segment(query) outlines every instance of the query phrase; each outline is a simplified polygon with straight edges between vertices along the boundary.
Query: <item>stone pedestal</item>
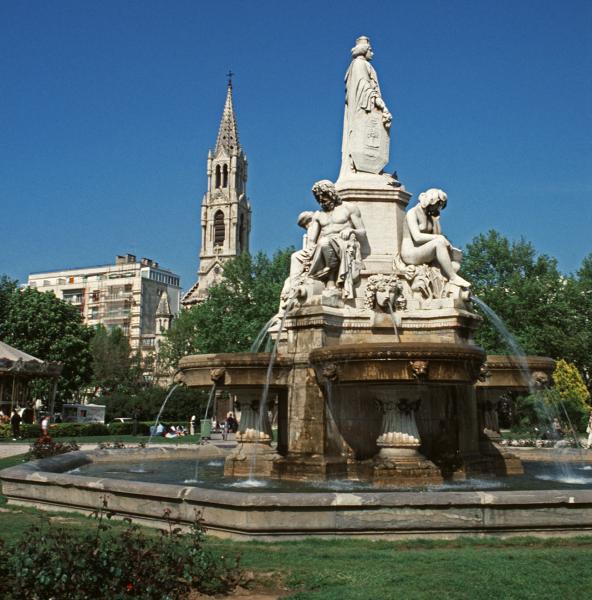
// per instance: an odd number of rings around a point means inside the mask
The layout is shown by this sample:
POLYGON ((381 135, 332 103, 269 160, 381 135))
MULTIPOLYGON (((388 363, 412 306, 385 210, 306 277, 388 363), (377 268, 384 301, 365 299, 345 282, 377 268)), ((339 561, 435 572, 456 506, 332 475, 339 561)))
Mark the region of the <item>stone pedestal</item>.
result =
POLYGON ((271 446, 272 438, 271 427, 268 416, 267 406, 261 407, 260 392, 243 392, 238 395, 237 401, 241 414, 239 429, 236 435, 238 445, 226 458, 224 472, 225 476, 257 477, 261 476, 265 477, 276 476, 275 464, 281 458, 271 446))
POLYGON ((421 399, 418 394, 418 386, 409 386, 382 392, 378 395, 377 400, 383 413, 382 432, 376 441, 380 451, 374 460, 373 481, 381 485, 396 485, 401 486, 410 485, 437 484, 442 482, 442 477, 439 469, 419 452, 421 441, 415 418, 415 413, 419 406, 421 399))
MULTIPOLYGON (((336 189, 343 201, 354 204, 359 208, 363 218, 367 239, 362 244, 361 248, 364 265, 360 284, 358 298, 362 299, 367 277, 371 274, 383 273, 387 274, 392 272, 393 260, 400 246, 406 207, 412 195, 404 187, 389 176, 382 175, 358 174, 336 181, 336 189)), ((356 306, 362 303, 356 302, 356 306)))

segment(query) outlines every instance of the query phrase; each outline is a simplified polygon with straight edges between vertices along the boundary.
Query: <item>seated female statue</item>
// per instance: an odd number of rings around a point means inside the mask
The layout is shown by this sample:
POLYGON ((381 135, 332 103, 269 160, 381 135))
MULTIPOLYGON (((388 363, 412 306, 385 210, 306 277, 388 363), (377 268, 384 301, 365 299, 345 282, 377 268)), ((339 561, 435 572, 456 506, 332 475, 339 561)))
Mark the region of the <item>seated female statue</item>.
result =
POLYGON ((440 213, 445 207, 447 203, 447 195, 443 190, 432 188, 420 194, 417 205, 407 212, 403 228, 403 235, 400 254, 402 260, 408 265, 431 264, 438 267, 451 284, 465 288, 470 287, 470 283, 458 275, 462 253, 459 249, 455 248, 441 232, 439 217, 440 213))

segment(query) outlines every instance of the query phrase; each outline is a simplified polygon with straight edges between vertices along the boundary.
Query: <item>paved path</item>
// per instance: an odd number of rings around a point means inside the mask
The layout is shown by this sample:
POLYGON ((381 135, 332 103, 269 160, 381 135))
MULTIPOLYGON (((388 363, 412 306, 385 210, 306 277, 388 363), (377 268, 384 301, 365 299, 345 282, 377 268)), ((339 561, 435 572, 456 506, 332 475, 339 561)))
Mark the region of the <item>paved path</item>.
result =
MULTIPOLYGON (((31 444, 25 443, 0 443, 0 458, 4 458, 28 452, 31 444)), ((96 443, 86 443, 81 445, 81 450, 87 450, 96 449, 97 445, 96 443)))

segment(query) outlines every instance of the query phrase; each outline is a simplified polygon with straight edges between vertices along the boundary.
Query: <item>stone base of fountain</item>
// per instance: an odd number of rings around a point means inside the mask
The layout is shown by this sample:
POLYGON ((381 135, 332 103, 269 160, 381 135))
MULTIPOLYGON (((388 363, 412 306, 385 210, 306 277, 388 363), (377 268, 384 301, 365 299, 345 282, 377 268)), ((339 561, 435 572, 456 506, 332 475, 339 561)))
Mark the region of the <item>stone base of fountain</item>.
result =
POLYGON ((347 461, 342 457, 325 456, 316 454, 307 455, 305 454, 295 454, 284 457, 284 459, 277 463, 277 475, 279 479, 297 481, 322 481, 334 479, 348 479, 348 468, 347 461))
POLYGON ((481 462, 485 462, 489 471, 496 475, 522 475, 524 471, 521 459, 517 456, 506 450, 501 448, 487 439, 482 439, 479 444, 480 454, 482 458, 481 462))
POLYGON ((251 443, 239 443, 237 447, 226 457, 224 468, 224 475, 238 477, 277 477, 278 471, 278 462, 283 459, 269 443, 251 443))
POLYGON ((394 486, 402 487, 413 486, 438 485, 444 481, 439 468, 425 457, 415 448, 382 448, 373 462, 372 477, 372 482, 377 485, 394 486))

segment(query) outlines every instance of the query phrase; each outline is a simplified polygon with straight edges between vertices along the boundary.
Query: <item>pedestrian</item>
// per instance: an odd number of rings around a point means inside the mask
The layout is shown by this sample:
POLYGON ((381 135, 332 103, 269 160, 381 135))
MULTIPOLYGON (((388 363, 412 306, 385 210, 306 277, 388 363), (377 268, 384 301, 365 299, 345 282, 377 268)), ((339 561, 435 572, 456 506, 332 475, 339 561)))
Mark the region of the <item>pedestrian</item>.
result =
POLYGON ((50 419, 49 415, 45 415, 41 421, 41 425, 42 435, 44 437, 48 437, 48 433, 49 429, 50 419))
POLYGON ((586 433, 588 433, 588 438, 587 445, 588 449, 592 448, 592 412, 591 412, 589 417, 588 424, 586 429, 586 433))
POLYGON ((15 441, 20 438, 20 433, 21 417, 17 410, 13 409, 10 421, 12 432, 14 442, 15 441))
POLYGON ((229 412, 227 416, 226 423, 227 421, 228 431, 230 433, 236 433, 238 430, 238 422, 234 416, 233 412, 229 412))
POLYGON ((552 427, 553 439, 562 439, 563 435, 563 431, 559 420, 556 416, 552 423, 552 427))

